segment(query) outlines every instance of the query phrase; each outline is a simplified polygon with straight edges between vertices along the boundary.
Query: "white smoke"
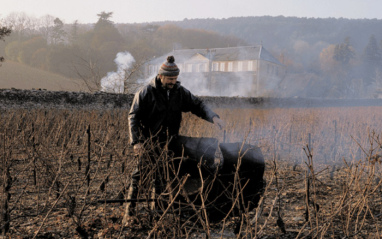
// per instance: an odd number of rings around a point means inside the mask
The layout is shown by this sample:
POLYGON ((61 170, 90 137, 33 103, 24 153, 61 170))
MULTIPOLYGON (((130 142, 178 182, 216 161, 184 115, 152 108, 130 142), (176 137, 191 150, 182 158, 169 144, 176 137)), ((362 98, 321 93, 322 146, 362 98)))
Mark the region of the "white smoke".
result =
POLYGON ((189 90, 194 94, 200 96, 216 96, 216 92, 210 90, 208 86, 208 79, 203 75, 202 74, 187 76, 181 73, 180 74, 178 80, 180 81, 182 86, 183 86, 189 90))
POLYGON ((218 76, 212 77, 215 79, 210 82, 207 77, 202 74, 185 76, 187 75, 180 75, 179 79, 182 85, 192 92, 194 94, 199 96, 238 97, 253 97, 257 96, 257 91, 252 93, 252 85, 255 83, 252 78, 248 77, 248 75, 243 75, 236 72, 231 72, 231 75, 223 77, 218 76))
POLYGON ((126 72, 134 63, 135 61, 134 57, 128 52, 126 50, 125 52, 121 52, 117 53, 116 57, 114 60, 117 66, 117 71, 115 72, 108 72, 106 76, 101 79, 101 90, 107 92, 119 93, 123 93, 124 91, 124 83, 126 72))
POLYGON ((155 73, 151 75, 145 79, 139 79, 137 80, 137 84, 141 85, 142 86, 147 84, 158 75, 155 73))

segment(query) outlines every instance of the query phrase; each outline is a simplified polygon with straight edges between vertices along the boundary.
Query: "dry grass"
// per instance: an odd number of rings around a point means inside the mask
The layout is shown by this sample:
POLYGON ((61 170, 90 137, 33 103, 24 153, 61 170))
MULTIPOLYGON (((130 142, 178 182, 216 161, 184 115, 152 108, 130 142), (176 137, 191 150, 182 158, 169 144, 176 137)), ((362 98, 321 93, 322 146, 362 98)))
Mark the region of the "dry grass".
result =
MULTIPOLYGON (((357 107, 294 108, 284 109, 280 108, 272 109, 217 109, 217 112, 227 124, 226 131, 226 141, 233 142, 246 140, 248 143, 260 146, 268 159, 273 157, 274 152, 283 160, 303 162, 306 159, 303 147, 310 143, 316 161, 327 163, 342 162, 342 157, 346 157, 349 160, 356 159, 362 156, 358 143, 365 148, 368 144, 368 133, 382 128, 382 122, 379 120, 382 116, 381 107, 375 106, 371 107, 357 107)), ((205 122, 191 115, 189 115, 183 122, 183 126, 180 133, 191 136, 217 137, 222 142, 224 138, 224 132, 217 129, 205 122)))
MULTIPOLYGON (((381 174, 380 155, 381 143, 378 131, 372 129, 381 129, 381 107, 351 107, 343 108, 271 109, 220 109, 216 110, 227 123, 226 132, 220 131, 210 124, 185 114, 181 135, 211 137, 231 142, 241 141, 260 146, 266 158, 265 178, 267 183, 263 199, 263 210, 258 220, 254 216, 256 212, 243 213, 239 230, 241 235, 253 238, 306 238, 351 238, 380 237, 382 228, 381 174)), ((123 227, 124 204, 92 204, 91 202, 106 198, 118 198, 125 193, 134 161, 128 141, 127 111, 117 110, 104 111, 64 110, 14 110, 0 110, 0 149, 2 193, 2 207, 7 200, 9 221, 2 214, 1 228, 9 224, 8 235, 13 238, 45 238, 80 237, 129 238, 138 237, 145 238, 149 233, 161 237, 200 237, 208 235, 212 238, 234 238, 233 229, 239 219, 235 217, 218 224, 203 224, 203 216, 198 219, 202 226, 187 225, 173 214, 168 214, 167 221, 151 221, 144 212, 131 227, 123 227)))

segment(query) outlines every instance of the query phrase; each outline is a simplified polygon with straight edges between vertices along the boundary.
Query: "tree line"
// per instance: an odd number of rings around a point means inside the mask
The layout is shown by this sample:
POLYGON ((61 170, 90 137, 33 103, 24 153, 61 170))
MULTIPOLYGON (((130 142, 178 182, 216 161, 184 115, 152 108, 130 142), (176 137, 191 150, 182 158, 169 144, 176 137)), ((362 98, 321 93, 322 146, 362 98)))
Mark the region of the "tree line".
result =
MULTIPOLYGON (((289 74, 285 79, 293 85, 295 79, 310 81, 299 93, 275 89, 275 94, 283 96, 303 96, 347 98, 352 97, 370 98, 382 85, 382 31, 381 33, 382 20, 372 19, 359 19, 355 20, 330 18, 324 19, 285 17, 239 17, 224 19, 185 19, 181 21, 172 21, 136 24, 122 24, 112 22, 112 12, 100 12, 96 24, 82 24, 77 21, 67 24, 58 18, 49 15, 36 19, 23 13, 14 13, 1 20, 1 26, 8 26, 12 31, 12 35, 5 37, 6 41, 0 44, 0 56, 36 67, 58 73, 68 77, 92 78, 96 82, 109 72, 116 69, 114 58, 118 52, 127 51, 131 53, 138 66, 152 58, 169 52, 173 49, 188 48, 212 48, 261 44, 286 66, 289 74)), ((132 78, 141 77, 141 71, 135 70, 132 78)))
MULTIPOLYGON (((0 55, 4 55, 8 59, 73 78, 78 77, 89 79, 94 78, 94 82, 98 81, 109 72, 117 69, 114 60, 118 52, 129 52, 134 57, 136 64, 140 65, 156 56, 160 56, 176 48, 200 48, 223 47, 242 44, 244 41, 236 37, 224 36, 215 32, 196 29, 183 29, 175 25, 168 25, 162 26, 151 24, 117 24, 112 21, 113 12, 102 12, 98 14, 98 21, 94 24, 82 24, 77 21, 69 24, 64 23, 61 19, 48 15, 38 18, 31 17, 24 13, 13 13, 1 20, 0 25, 12 30, 12 34, 6 37, 5 42, 0 44, 0 55)), ((142 71, 135 71, 136 77, 140 77, 142 71)))

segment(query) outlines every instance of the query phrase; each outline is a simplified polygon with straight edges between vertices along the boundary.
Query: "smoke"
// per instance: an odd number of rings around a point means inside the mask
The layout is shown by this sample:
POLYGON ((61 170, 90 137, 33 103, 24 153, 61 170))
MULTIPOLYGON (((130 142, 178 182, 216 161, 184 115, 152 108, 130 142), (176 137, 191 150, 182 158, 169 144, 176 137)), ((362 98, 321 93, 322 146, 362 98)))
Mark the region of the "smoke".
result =
POLYGON ((135 63, 135 59, 134 58, 129 52, 125 51, 126 52, 121 52, 117 53, 116 57, 114 60, 117 66, 117 71, 113 72, 108 72, 106 76, 101 79, 101 90, 107 92, 119 93, 123 93, 124 91, 124 82, 127 70, 135 63))
POLYGON ((250 89, 253 83, 250 78, 242 75, 233 73, 235 76, 215 76, 210 82, 204 74, 192 75, 193 76, 180 75, 179 79, 182 83, 182 85, 188 89, 194 94, 200 96, 204 96, 243 97, 252 97, 256 96, 256 92, 251 92, 250 89))
POLYGON ((185 75, 180 75, 179 79, 182 83, 182 85, 188 89, 194 94, 200 96, 209 96, 242 97, 252 97, 256 96, 256 92, 251 92, 253 82, 250 77, 243 76, 243 75, 232 72, 233 76, 228 76, 218 75, 214 76, 210 82, 205 75, 201 74, 185 75))
POLYGON ((153 78, 155 78, 157 74, 155 73, 151 75, 145 79, 139 79, 137 80, 137 84, 141 86, 145 85, 150 82, 153 78))
POLYGON ((189 90, 194 94, 200 96, 216 96, 215 92, 211 91, 208 86, 206 77, 202 74, 186 76, 185 74, 180 73, 179 78, 178 78, 182 85, 189 90))

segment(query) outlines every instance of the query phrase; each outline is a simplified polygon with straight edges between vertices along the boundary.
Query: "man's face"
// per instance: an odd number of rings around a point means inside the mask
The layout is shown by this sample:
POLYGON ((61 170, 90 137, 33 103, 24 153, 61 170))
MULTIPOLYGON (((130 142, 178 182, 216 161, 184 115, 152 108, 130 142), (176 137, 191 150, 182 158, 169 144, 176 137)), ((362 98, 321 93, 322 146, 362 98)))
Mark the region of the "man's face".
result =
POLYGON ((160 75, 161 82, 164 88, 170 90, 168 89, 172 89, 176 83, 178 76, 166 76, 160 75))

